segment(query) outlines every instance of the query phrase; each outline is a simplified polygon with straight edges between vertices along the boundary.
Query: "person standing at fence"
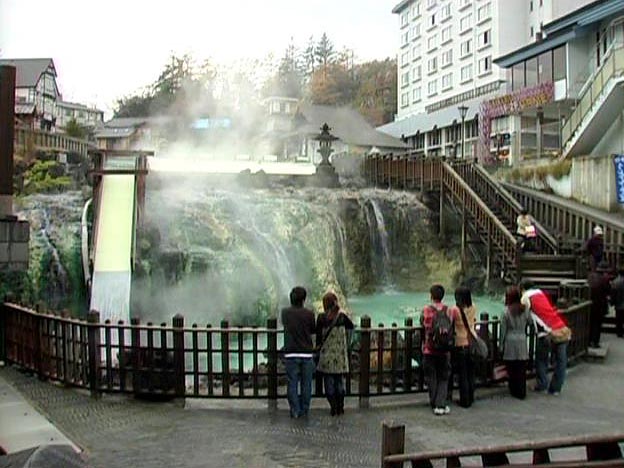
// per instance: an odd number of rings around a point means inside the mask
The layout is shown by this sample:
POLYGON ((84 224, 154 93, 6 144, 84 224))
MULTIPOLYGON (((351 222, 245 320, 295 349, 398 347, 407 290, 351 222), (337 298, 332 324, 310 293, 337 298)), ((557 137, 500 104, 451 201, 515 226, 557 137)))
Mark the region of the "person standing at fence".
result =
POLYGON ((303 306, 307 295, 306 290, 299 286, 292 289, 290 296, 291 306, 282 310, 281 318, 284 329, 285 340, 284 351, 285 365, 288 382, 287 393, 291 417, 298 418, 307 415, 309 410, 312 390, 312 379, 315 367, 313 356, 314 351, 312 337, 315 332, 315 314, 303 306))
POLYGON ((501 320, 500 346, 502 355, 507 369, 508 377, 508 385, 510 394, 515 398, 522 399, 526 398, 526 375, 528 358, 527 335, 527 328, 531 320, 530 311, 521 304, 521 296, 520 291, 516 286, 512 286, 507 289, 505 297, 505 312, 501 320))
POLYGON ((442 415, 450 413, 450 408, 447 404, 448 381, 450 370, 450 352, 453 348, 454 336, 453 316, 448 307, 442 302, 445 292, 442 285, 434 284, 430 290, 432 304, 425 306, 421 318, 424 336, 423 345, 423 365, 428 387, 430 404, 435 415, 442 415))
POLYGON ((620 265, 618 268, 617 275, 610 284, 610 300, 615 309, 616 331, 617 336, 621 338, 624 337, 624 265, 620 265))
POLYGON ((559 312, 552 304, 551 300, 545 292, 535 287, 531 280, 523 279, 520 283, 521 303, 530 313, 537 332, 537 340, 535 354, 536 384, 533 391, 540 392, 548 391, 552 395, 559 395, 565 381, 567 361, 567 345, 572 334, 559 312), (554 356, 555 364, 554 372, 550 384, 548 380, 547 371, 551 352, 554 356))
POLYGON ((593 233, 592 238, 588 239, 583 248, 583 250, 588 257, 590 271, 595 271, 597 267, 603 259, 604 253, 604 245, 603 230, 601 226, 595 226, 593 229, 593 233))
POLYGON ((348 374, 349 368, 349 345, 354 324, 340 308, 337 296, 332 292, 328 292, 322 299, 324 312, 318 316, 316 328, 316 342, 319 355, 317 370, 322 374, 323 378, 325 395, 330 405, 330 412, 331 416, 344 414, 344 402, 345 394, 344 375, 348 374))
POLYGON ((590 311, 590 329, 589 346, 595 348, 600 348, 600 338, 603 321, 608 312, 608 306, 610 291, 610 278, 609 274, 610 270, 609 265, 605 262, 601 262, 596 269, 589 274, 588 280, 590 291, 591 308, 590 311))
POLYGON ((459 286, 455 291, 455 297, 456 305, 451 308, 451 314, 458 319, 454 320, 455 341, 454 346, 451 352, 451 373, 449 378, 448 391, 448 401, 452 402, 453 381, 455 374, 457 377, 460 397, 459 402, 460 406, 466 408, 470 407, 474 401, 475 376, 474 363, 469 347, 469 333, 474 333, 476 321, 476 309, 472 302, 471 293, 470 288, 463 286, 459 286))

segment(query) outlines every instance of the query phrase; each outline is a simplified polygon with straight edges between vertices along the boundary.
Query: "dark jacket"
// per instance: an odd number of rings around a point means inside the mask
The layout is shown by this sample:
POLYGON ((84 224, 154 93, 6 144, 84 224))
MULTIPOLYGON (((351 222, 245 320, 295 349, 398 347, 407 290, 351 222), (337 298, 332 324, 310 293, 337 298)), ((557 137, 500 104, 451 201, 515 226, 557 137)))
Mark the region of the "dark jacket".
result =
POLYGON ((610 290, 611 303, 616 309, 620 310, 624 310, 624 276, 618 275, 611 283, 611 292, 610 290))
MULTIPOLYGON (((325 330, 329 328, 332 322, 328 317, 326 313, 322 313, 317 317, 316 332, 316 343, 317 347, 320 347, 324 339, 323 334, 325 330)), ((353 330, 354 324, 346 314, 340 313, 337 318, 334 327, 339 327, 344 326, 346 330, 353 330)))
POLYGON ((590 289, 590 299, 592 303, 591 307, 592 313, 599 313, 606 315, 608 311, 608 300, 610 293, 610 287, 609 278, 603 272, 591 272, 588 278, 588 281, 590 289))
POLYGON ((285 338, 284 353, 312 354, 314 349, 312 337, 315 332, 315 316, 312 311, 304 307, 299 307, 291 306, 282 310, 281 314, 281 318, 285 333, 285 338))

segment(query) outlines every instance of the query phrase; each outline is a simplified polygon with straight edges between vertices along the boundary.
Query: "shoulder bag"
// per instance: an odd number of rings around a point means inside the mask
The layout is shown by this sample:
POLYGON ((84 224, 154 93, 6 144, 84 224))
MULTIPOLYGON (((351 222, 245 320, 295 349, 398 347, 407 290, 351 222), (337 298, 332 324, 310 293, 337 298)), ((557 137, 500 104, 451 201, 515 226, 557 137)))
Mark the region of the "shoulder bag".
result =
POLYGON ((459 307, 462 318, 463 323, 468 333, 469 349, 470 355, 475 358, 481 359, 485 359, 489 356, 489 352, 488 347, 484 340, 480 338, 468 324, 463 308, 459 307))

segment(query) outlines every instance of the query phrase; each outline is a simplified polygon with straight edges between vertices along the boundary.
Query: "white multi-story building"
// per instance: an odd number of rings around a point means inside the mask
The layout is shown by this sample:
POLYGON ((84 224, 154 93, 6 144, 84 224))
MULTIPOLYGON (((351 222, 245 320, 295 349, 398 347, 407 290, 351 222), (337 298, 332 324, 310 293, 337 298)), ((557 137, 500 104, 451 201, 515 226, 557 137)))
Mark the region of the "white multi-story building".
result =
POLYGON ((83 104, 64 101, 58 101, 56 106, 57 114, 56 126, 62 129, 64 129, 70 121, 74 120, 81 126, 89 130, 93 130, 103 125, 103 111, 95 108, 91 108, 83 104))
POLYGON ((590 2, 590 0, 403 0, 391 11, 399 16, 398 87, 398 111, 394 122, 379 129, 404 140, 415 150, 428 155, 458 156, 463 153, 467 157, 475 155, 479 137, 478 113, 481 102, 510 92, 509 71, 494 64, 494 60, 526 44, 540 40, 543 25, 568 12, 590 2), (461 151, 461 114, 457 107, 465 107, 464 152, 461 151))

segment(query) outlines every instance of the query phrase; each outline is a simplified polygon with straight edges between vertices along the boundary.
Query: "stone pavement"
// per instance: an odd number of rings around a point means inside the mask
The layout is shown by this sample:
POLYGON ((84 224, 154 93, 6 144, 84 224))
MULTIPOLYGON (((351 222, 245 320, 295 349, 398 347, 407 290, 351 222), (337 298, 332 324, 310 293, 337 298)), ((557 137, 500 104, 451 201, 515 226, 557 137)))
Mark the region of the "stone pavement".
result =
POLYGON ((605 336, 609 344, 609 355, 604 363, 580 363, 571 369, 562 394, 557 397, 531 393, 524 402, 508 397, 505 387, 478 390, 475 405, 469 409, 453 407, 451 415, 440 417, 432 416, 424 395, 371 399, 372 409, 358 410, 354 399, 343 418, 331 418, 322 400, 316 401, 308 420, 289 419, 286 402, 281 399, 278 411, 269 411, 263 403, 188 401, 185 409, 178 403, 149 403, 122 396, 105 396, 97 400, 90 398, 86 392, 60 387, 23 374, 12 368, 1 369, 0 374, 55 423, 59 429, 85 450, 91 464, 96 467, 335 467, 380 467, 381 422, 390 420, 406 423, 406 451, 507 443, 571 435, 622 432, 624 426, 624 340, 605 336))

